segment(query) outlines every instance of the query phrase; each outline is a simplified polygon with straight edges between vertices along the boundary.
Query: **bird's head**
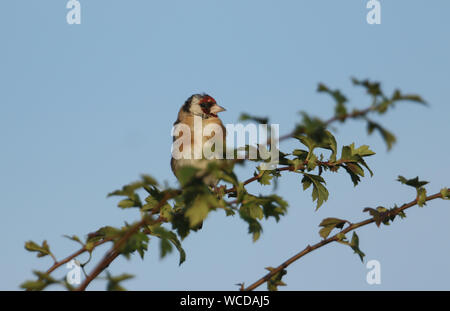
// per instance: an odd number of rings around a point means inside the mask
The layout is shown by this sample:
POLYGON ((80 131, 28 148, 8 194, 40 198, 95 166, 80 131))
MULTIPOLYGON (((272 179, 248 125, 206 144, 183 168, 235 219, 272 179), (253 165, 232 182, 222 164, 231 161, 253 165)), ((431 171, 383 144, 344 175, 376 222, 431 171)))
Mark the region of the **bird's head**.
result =
POLYGON ((206 94, 195 94, 188 98, 182 108, 184 112, 190 113, 196 115, 202 116, 204 118, 208 118, 212 117, 217 118, 217 113, 224 111, 226 109, 218 105, 214 98, 206 94))

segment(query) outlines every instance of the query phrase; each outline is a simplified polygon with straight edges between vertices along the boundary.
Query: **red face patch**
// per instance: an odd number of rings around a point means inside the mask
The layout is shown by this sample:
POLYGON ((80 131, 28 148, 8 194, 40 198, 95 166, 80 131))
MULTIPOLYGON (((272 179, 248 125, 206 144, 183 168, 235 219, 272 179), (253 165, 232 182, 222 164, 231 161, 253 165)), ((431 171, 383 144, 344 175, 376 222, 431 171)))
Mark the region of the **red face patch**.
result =
POLYGON ((200 102, 203 103, 209 103, 214 104, 216 103, 215 99, 208 95, 207 95, 203 97, 200 102))
POLYGON ((213 113, 210 112, 210 108, 216 103, 215 99, 208 95, 205 95, 200 101, 200 106, 203 113, 210 116, 217 117, 217 115, 213 113))

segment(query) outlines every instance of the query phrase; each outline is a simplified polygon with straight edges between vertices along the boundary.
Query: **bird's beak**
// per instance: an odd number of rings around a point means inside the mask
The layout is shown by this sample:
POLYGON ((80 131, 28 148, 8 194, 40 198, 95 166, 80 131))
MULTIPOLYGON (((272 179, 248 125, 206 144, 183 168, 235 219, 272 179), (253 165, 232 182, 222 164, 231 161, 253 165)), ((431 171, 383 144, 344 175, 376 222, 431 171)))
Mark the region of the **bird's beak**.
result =
POLYGON ((226 111, 226 109, 218 105, 219 104, 215 104, 210 108, 210 112, 214 114, 216 114, 220 112, 226 111))

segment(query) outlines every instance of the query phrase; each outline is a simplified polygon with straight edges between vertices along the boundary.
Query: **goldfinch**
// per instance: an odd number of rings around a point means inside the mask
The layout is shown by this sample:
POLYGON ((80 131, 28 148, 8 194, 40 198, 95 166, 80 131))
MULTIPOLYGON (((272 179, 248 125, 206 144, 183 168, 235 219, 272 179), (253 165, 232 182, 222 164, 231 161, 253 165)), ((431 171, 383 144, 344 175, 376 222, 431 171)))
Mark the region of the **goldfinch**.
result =
POLYGON ((175 142, 188 132, 191 134, 184 137, 188 139, 184 142, 190 146, 181 145, 177 147, 180 152, 186 152, 185 156, 175 158, 172 150, 171 168, 175 176, 178 178, 177 173, 180 168, 184 166, 192 166, 199 169, 198 176, 203 176, 204 183, 214 188, 218 181, 214 176, 206 175, 204 171, 207 167, 210 161, 218 161, 217 158, 212 158, 205 155, 203 151, 206 144, 211 144, 211 138, 220 140, 223 150, 225 150, 226 130, 222 122, 217 114, 226 110, 218 105, 214 98, 206 94, 194 94, 187 99, 179 111, 177 119, 174 124, 174 129, 178 126, 182 126, 179 131, 174 130, 173 137, 173 148, 175 148, 175 142))

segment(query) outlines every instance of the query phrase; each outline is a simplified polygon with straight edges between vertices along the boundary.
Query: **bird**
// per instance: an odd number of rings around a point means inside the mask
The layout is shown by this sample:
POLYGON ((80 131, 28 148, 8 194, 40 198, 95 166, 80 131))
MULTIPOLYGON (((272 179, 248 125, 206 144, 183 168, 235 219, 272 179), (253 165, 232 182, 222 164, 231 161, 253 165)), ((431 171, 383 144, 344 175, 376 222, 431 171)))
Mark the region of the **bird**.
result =
MULTIPOLYGON (((179 110, 177 120, 173 123, 174 127, 182 123, 189 128, 191 134, 190 145, 190 158, 174 158, 172 152, 171 165, 171 169, 175 176, 179 179, 178 171, 185 166, 191 166, 198 169, 197 176, 201 176, 204 183, 212 188, 216 187, 218 181, 216 177, 206 173, 207 165, 213 161, 221 161, 216 159, 207 159, 202 151, 201 158, 194 158, 195 147, 202 147, 198 149, 203 151, 203 147, 207 141, 216 135, 219 128, 222 130, 222 144, 225 151, 226 129, 218 115, 221 112, 226 111, 226 109, 219 105, 213 97, 205 93, 200 94, 193 94, 187 99, 179 110), (202 140, 195 139, 194 126, 194 119, 201 120, 202 140), (211 131, 211 136, 203 136, 204 128, 209 125, 215 126, 216 130, 211 131)), ((173 135, 174 142, 185 134, 181 130, 177 135, 173 135)), ((179 150, 182 151, 184 147, 182 145, 179 150)))

